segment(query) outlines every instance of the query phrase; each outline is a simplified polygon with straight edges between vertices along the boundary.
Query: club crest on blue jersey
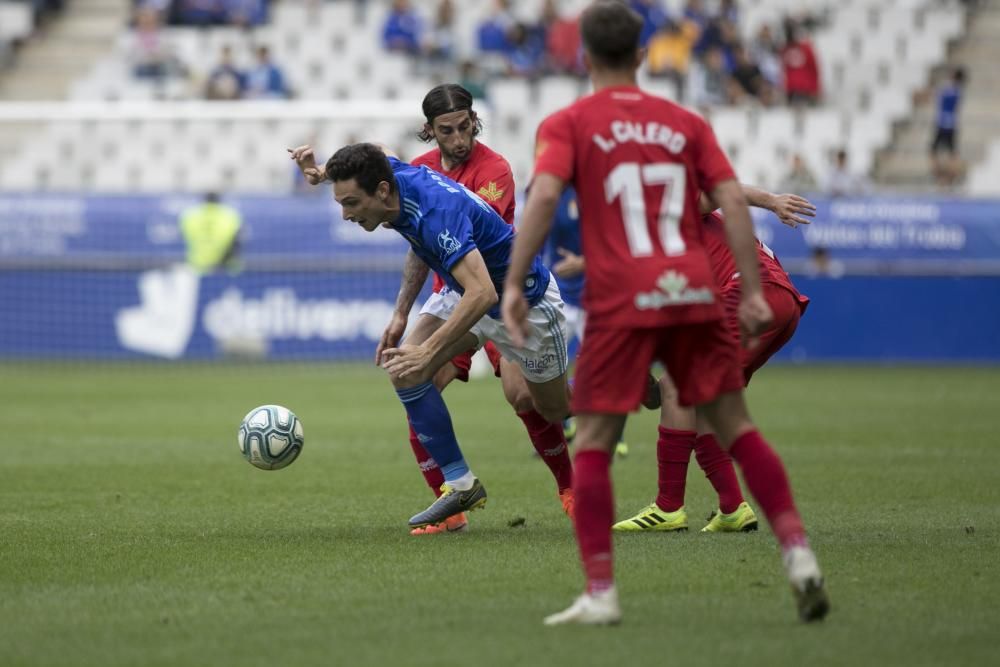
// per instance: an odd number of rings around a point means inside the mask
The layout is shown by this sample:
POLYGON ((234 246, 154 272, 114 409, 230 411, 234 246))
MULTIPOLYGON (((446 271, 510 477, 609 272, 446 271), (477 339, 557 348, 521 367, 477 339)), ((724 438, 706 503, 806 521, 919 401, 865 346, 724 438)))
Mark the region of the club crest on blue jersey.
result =
POLYGON ((451 236, 448 230, 443 230, 438 236, 438 242, 446 256, 458 251, 461 247, 461 243, 455 238, 451 236))

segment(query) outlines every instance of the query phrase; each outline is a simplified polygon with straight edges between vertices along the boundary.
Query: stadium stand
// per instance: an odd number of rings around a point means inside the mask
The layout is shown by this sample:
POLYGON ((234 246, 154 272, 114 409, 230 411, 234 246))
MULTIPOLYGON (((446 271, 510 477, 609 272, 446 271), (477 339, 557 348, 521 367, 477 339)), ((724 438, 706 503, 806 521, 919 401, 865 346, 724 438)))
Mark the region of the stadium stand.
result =
MULTIPOLYGON (((69 88, 68 99, 78 102, 121 101, 155 104, 198 100, 224 45, 232 48, 237 68, 249 68, 255 47, 266 44, 297 99, 289 105, 316 104, 338 107, 349 101, 394 100, 418 110, 423 93, 442 79, 455 78, 457 63, 474 58, 488 74, 484 115, 492 141, 511 161, 518 183, 525 183, 530 173, 534 133, 541 118, 585 92, 583 80, 566 73, 509 76, 494 58, 478 52, 479 27, 499 10, 487 3, 466 4, 453 13, 451 60, 447 65, 383 49, 382 33, 389 2, 306 2, 285 0, 272 4, 269 22, 248 28, 225 26, 206 28, 166 25, 154 27, 166 65, 158 76, 135 76, 136 29, 124 30, 111 50, 69 88)), ((821 74, 821 102, 793 107, 752 98, 747 102, 704 109, 743 179, 776 188, 793 153, 801 154, 814 174, 826 174, 832 152, 845 147, 855 171, 872 174, 879 154, 892 140, 894 127, 914 112, 914 95, 927 86, 934 69, 944 63, 949 45, 965 33, 966 11, 964 3, 934 0, 815 0, 804 17, 799 0, 745 0, 736 4, 738 37, 751 44, 763 25, 778 35, 787 16, 801 17, 810 30, 821 74)), ((265 115, 230 124, 198 117, 204 106, 186 106, 184 125, 196 140, 180 147, 163 122, 144 122, 142 105, 135 107, 127 131, 108 123, 96 123, 97 132, 76 132, 85 115, 72 122, 51 122, 41 142, 59 151, 65 162, 56 177, 49 176, 26 145, 0 165, 0 188, 51 190, 85 188, 110 192, 126 187, 133 191, 183 190, 202 178, 190 179, 192 167, 201 175, 217 167, 225 184, 244 192, 289 191, 293 186, 281 149, 284 144, 309 139, 325 152, 350 139, 370 136, 359 123, 329 126, 316 114, 311 122, 283 123, 265 115), (94 156, 110 153, 159 154, 168 166, 148 175, 149 161, 136 161, 137 175, 110 174, 94 156), (265 149, 260 137, 273 136, 277 144, 265 149)), ((415 138, 413 117, 382 120, 375 133, 394 143, 405 156, 423 149, 415 138)), ((535 25, 546 8, 541 0, 509 3, 509 20, 535 25)), ((673 99, 683 99, 675 81, 642 72, 642 85, 673 99)), ((661 3, 668 17, 684 17, 687 2, 672 0, 661 3)), ((587 2, 574 0, 559 4, 561 17, 572 18, 587 2)))

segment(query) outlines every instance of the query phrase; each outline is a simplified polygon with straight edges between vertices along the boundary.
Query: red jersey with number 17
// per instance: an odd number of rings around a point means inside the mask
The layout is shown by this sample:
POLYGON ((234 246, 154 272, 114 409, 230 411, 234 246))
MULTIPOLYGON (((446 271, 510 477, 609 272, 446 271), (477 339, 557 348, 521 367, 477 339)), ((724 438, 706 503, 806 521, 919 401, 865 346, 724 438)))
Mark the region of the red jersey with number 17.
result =
MULTIPOLYGON (((451 170, 445 170, 442 163, 440 149, 436 148, 413 159, 410 163, 416 166, 426 166, 449 177, 475 193, 489 205, 509 224, 514 225, 515 203, 514 181, 511 168, 505 157, 476 140, 467 160, 451 170)), ((444 281, 434 273, 433 290, 437 293, 444 285, 444 281)))
POLYGON ((736 177, 709 124, 699 116, 670 101, 653 96, 631 85, 601 90, 548 117, 538 130, 535 174, 549 173, 576 186, 581 217, 582 250, 586 260, 583 305, 588 314, 588 327, 615 328, 661 327, 708 321, 723 317, 718 291, 702 240, 699 192, 712 192, 717 184, 736 177))

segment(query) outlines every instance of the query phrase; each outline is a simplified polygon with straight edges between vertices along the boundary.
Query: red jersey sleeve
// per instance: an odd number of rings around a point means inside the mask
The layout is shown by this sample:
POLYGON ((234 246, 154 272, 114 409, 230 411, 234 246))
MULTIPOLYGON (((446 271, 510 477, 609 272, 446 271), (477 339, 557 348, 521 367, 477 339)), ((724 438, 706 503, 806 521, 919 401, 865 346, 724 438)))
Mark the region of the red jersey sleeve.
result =
POLYGON ((735 173, 727 157, 718 144, 715 134, 711 127, 704 119, 698 118, 697 139, 695 144, 694 167, 697 175, 699 190, 710 194, 720 182, 735 178, 735 173))
POLYGON ((565 181, 571 181, 574 175, 575 149, 572 133, 572 126, 568 112, 564 110, 552 115, 545 119, 538 129, 536 143, 535 174, 546 173, 553 175, 565 181))

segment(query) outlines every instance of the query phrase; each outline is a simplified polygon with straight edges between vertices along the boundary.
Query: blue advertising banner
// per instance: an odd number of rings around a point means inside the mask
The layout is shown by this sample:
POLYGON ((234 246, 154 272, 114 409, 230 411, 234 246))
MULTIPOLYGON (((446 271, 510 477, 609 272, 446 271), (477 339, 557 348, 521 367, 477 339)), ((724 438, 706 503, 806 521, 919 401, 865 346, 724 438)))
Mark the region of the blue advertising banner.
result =
POLYGON ((793 267, 809 262, 815 248, 822 248, 848 272, 873 273, 936 274, 977 273, 1000 274, 1000 202, 987 200, 868 198, 864 199, 815 199, 817 214, 811 225, 790 229, 769 212, 754 208, 754 220, 759 238, 771 247, 786 266, 793 267))
MULTIPOLYGON (((50 259, 54 260, 108 258, 182 261, 184 248, 178 222, 184 210, 199 203, 199 198, 182 196, 84 197, 67 195, 11 196, 0 196, 0 262, 14 258, 50 259)), ((223 200, 242 214, 241 251, 246 260, 280 257, 299 260, 311 258, 331 261, 356 259, 361 254, 371 257, 402 255, 408 245, 399 235, 380 230, 370 234, 342 218, 339 205, 329 196, 310 195, 299 197, 242 197, 223 200)))
POLYGON ((313 358, 368 359, 392 314, 401 274, 389 272, 266 272, 201 276, 182 264, 146 271, 0 271, 0 312, 5 313, 0 328, 0 357, 67 358, 118 358, 205 359, 232 356, 279 359, 313 358))
MULTIPOLYGON (((812 225, 791 229, 784 226, 769 212, 754 210, 758 234, 790 268, 801 268, 811 261, 814 248, 823 248, 850 273, 889 273, 918 274, 981 273, 1000 274, 1000 201, 933 198, 868 198, 860 199, 816 199, 817 214, 812 225)), ((180 213, 200 200, 191 196, 92 197, 63 195, 0 195, 0 264, 26 258, 39 260, 136 259, 159 261, 182 261, 184 250, 178 227, 180 213)), ((286 263, 306 261, 357 265, 359 261, 391 258, 406 251, 405 240, 381 229, 369 234, 342 219, 339 206, 326 192, 294 197, 235 197, 225 200, 243 215, 242 253, 248 264, 284 258, 286 263)))
MULTIPOLYGON (((243 273, 201 276, 187 268, 177 222, 183 209, 198 202, 198 197, 98 197, 25 195, 0 197, 0 358, 214 359, 232 356, 277 359, 368 359, 392 311, 407 243, 395 233, 381 229, 369 234, 341 218, 339 207, 329 196, 243 197, 227 201, 244 215, 243 273)), ((759 236, 773 248, 813 302, 795 338, 779 357, 787 360, 1000 361, 1000 203, 992 201, 869 198, 857 200, 820 200, 814 224, 791 230, 763 211, 756 216, 759 236), (834 264, 814 267, 813 250, 827 248, 834 264)))
MULTIPOLYGON (((224 274, 202 277, 180 265, 146 271, 0 271, 0 358, 215 359, 230 357, 281 359, 369 360, 385 326, 389 321, 399 284, 398 272, 248 272, 235 276, 224 274)), ((849 276, 842 279, 795 277, 795 283, 813 299, 796 335, 776 359, 789 361, 972 362, 1000 363, 1000 277, 893 277, 849 276)))

